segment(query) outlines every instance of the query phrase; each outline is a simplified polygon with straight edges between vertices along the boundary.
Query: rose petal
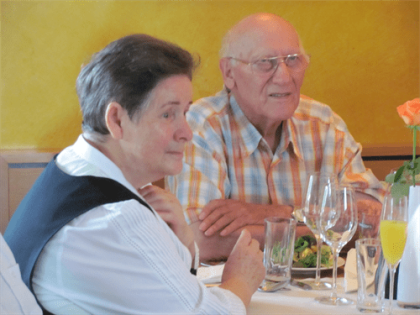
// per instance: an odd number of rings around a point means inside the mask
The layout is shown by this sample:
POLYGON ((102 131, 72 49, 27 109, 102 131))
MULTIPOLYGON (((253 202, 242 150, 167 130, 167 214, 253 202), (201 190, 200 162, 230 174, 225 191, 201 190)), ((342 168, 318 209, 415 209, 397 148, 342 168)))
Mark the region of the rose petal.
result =
POLYGON ((410 101, 405 102, 404 104, 397 107, 397 111, 400 117, 404 120, 405 124, 415 126, 419 126, 420 124, 420 98, 417 98, 410 101))

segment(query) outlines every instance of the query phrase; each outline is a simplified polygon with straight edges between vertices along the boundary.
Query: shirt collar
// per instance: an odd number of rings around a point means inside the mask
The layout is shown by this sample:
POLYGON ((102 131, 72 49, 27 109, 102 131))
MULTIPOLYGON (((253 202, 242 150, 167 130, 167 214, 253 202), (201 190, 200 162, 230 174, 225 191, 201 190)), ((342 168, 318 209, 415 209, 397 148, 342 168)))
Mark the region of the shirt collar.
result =
POLYGON ((80 135, 77 140, 72 147, 75 153, 88 162, 88 163, 93 165, 102 172, 104 176, 112 179, 118 182, 126 187, 132 191, 132 192, 141 197, 137 190, 127 181, 122 172, 117 165, 101 152, 97 149, 91 145, 84 139, 83 135, 80 135))
MULTIPOLYGON (((242 147, 243 147, 242 156, 246 157, 252 154, 257 148, 262 138, 262 136, 259 131, 255 128, 245 115, 233 95, 227 95, 233 115, 238 127, 238 131, 241 137, 242 147)), ((276 151, 279 156, 290 147, 290 148, 296 155, 299 159, 303 159, 300 137, 297 131, 295 112, 295 114, 289 119, 283 122, 280 143, 276 151)))
POLYGON ((233 95, 228 95, 230 106, 232 110, 232 114, 236 123, 238 127, 238 132, 240 136, 241 146, 244 150, 241 151, 242 155, 246 157, 250 155, 257 149, 258 145, 262 138, 262 136, 256 128, 252 124, 245 115, 233 95))
POLYGON ((291 118, 283 122, 281 138, 279 146, 276 153, 280 156, 282 153, 288 149, 295 154, 298 159, 303 160, 303 156, 302 151, 300 137, 297 131, 296 119, 294 114, 291 118))

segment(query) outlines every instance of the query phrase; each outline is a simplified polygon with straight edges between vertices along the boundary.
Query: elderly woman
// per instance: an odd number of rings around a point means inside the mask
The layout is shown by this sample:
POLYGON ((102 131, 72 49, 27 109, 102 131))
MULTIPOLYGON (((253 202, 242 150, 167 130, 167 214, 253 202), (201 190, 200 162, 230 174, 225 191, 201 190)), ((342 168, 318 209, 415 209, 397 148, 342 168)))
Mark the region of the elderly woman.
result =
POLYGON ((146 35, 131 35, 115 41, 93 56, 92 60, 82 70, 77 80, 77 90, 83 116, 83 133, 73 145, 63 150, 47 167, 16 211, 4 235, 21 268, 23 280, 35 294, 45 313, 65 314, 135 314, 140 313, 215 314, 244 313, 252 295, 264 277, 264 268, 258 242, 252 239, 249 232, 243 231, 226 264, 220 287, 208 289, 193 275, 198 263, 198 254, 191 229, 185 222, 180 204, 172 194, 148 183, 158 180, 166 175, 175 175, 181 171, 184 145, 193 135, 184 117, 192 101, 192 74, 195 61, 188 52, 174 45, 146 35))

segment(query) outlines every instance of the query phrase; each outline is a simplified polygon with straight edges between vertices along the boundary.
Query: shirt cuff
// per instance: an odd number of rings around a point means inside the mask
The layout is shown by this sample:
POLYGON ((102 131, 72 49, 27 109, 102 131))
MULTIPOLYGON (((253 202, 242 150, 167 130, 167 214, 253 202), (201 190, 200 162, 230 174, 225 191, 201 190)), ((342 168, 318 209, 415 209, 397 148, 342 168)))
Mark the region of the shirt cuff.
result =
POLYGON ((199 250, 198 246, 196 242, 194 242, 195 250, 194 266, 195 267, 191 268, 190 272, 195 275, 197 274, 197 272, 199 265, 199 250))

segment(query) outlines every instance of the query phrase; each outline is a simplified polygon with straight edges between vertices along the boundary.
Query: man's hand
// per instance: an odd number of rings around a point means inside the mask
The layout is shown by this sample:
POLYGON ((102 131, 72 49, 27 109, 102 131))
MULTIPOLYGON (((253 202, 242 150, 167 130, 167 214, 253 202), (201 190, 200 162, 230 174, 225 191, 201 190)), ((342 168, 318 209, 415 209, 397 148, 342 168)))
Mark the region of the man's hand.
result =
POLYGON ((342 250, 342 252, 347 252, 351 248, 355 248, 355 242, 358 238, 369 237, 375 237, 378 233, 379 229, 380 217, 382 208, 382 204, 377 200, 369 195, 364 194, 356 191, 356 195, 358 218, 358 225, 357 230, 355 234, 352 239, 346 244, 342 250), (362 225, 359 224, 362 223, 362 225))
POLYGON ((358 216, 358 220, 359 224, 358 229, 358 234, 362 237, 374 237, 378 234, 379 230, 380 217, 382 208, 381 202, 370 200, 360 200, 357 202, 358 216))
POLYGON ((139 192, 144 198, 155 210, 173 231, 184 245, 192 251, 192 256, 195 252, 194 245, 194 236, 192 231, 185 220, 182 207, 174 194, 157 186, 152 185, 148 185, 138 190, 139 192))
POLYGON ((251 237, 249 230, 243 229, 225 265, 222 277, 222 283, 220 287, 231 291, 241 298, 246 307, 249 303, 252 295, 255 292, 265 276, 265 269, 263 263, 263 253, 260 249, 259 242, 251 237))
POLYGON ((264 219, 269 216, 276 216, 290 218, 291 216, 292 207, 288 206, 279 206, 267 205, 251 204, 236 200, 226 199, 227 200, 217 199, 209 202, 202 210, 198 218, 202 221, 198 228, 207 236, 211 236, 221 229, 220 236, 226 236, 243 227, 250 225, 264 225, 264 219))

